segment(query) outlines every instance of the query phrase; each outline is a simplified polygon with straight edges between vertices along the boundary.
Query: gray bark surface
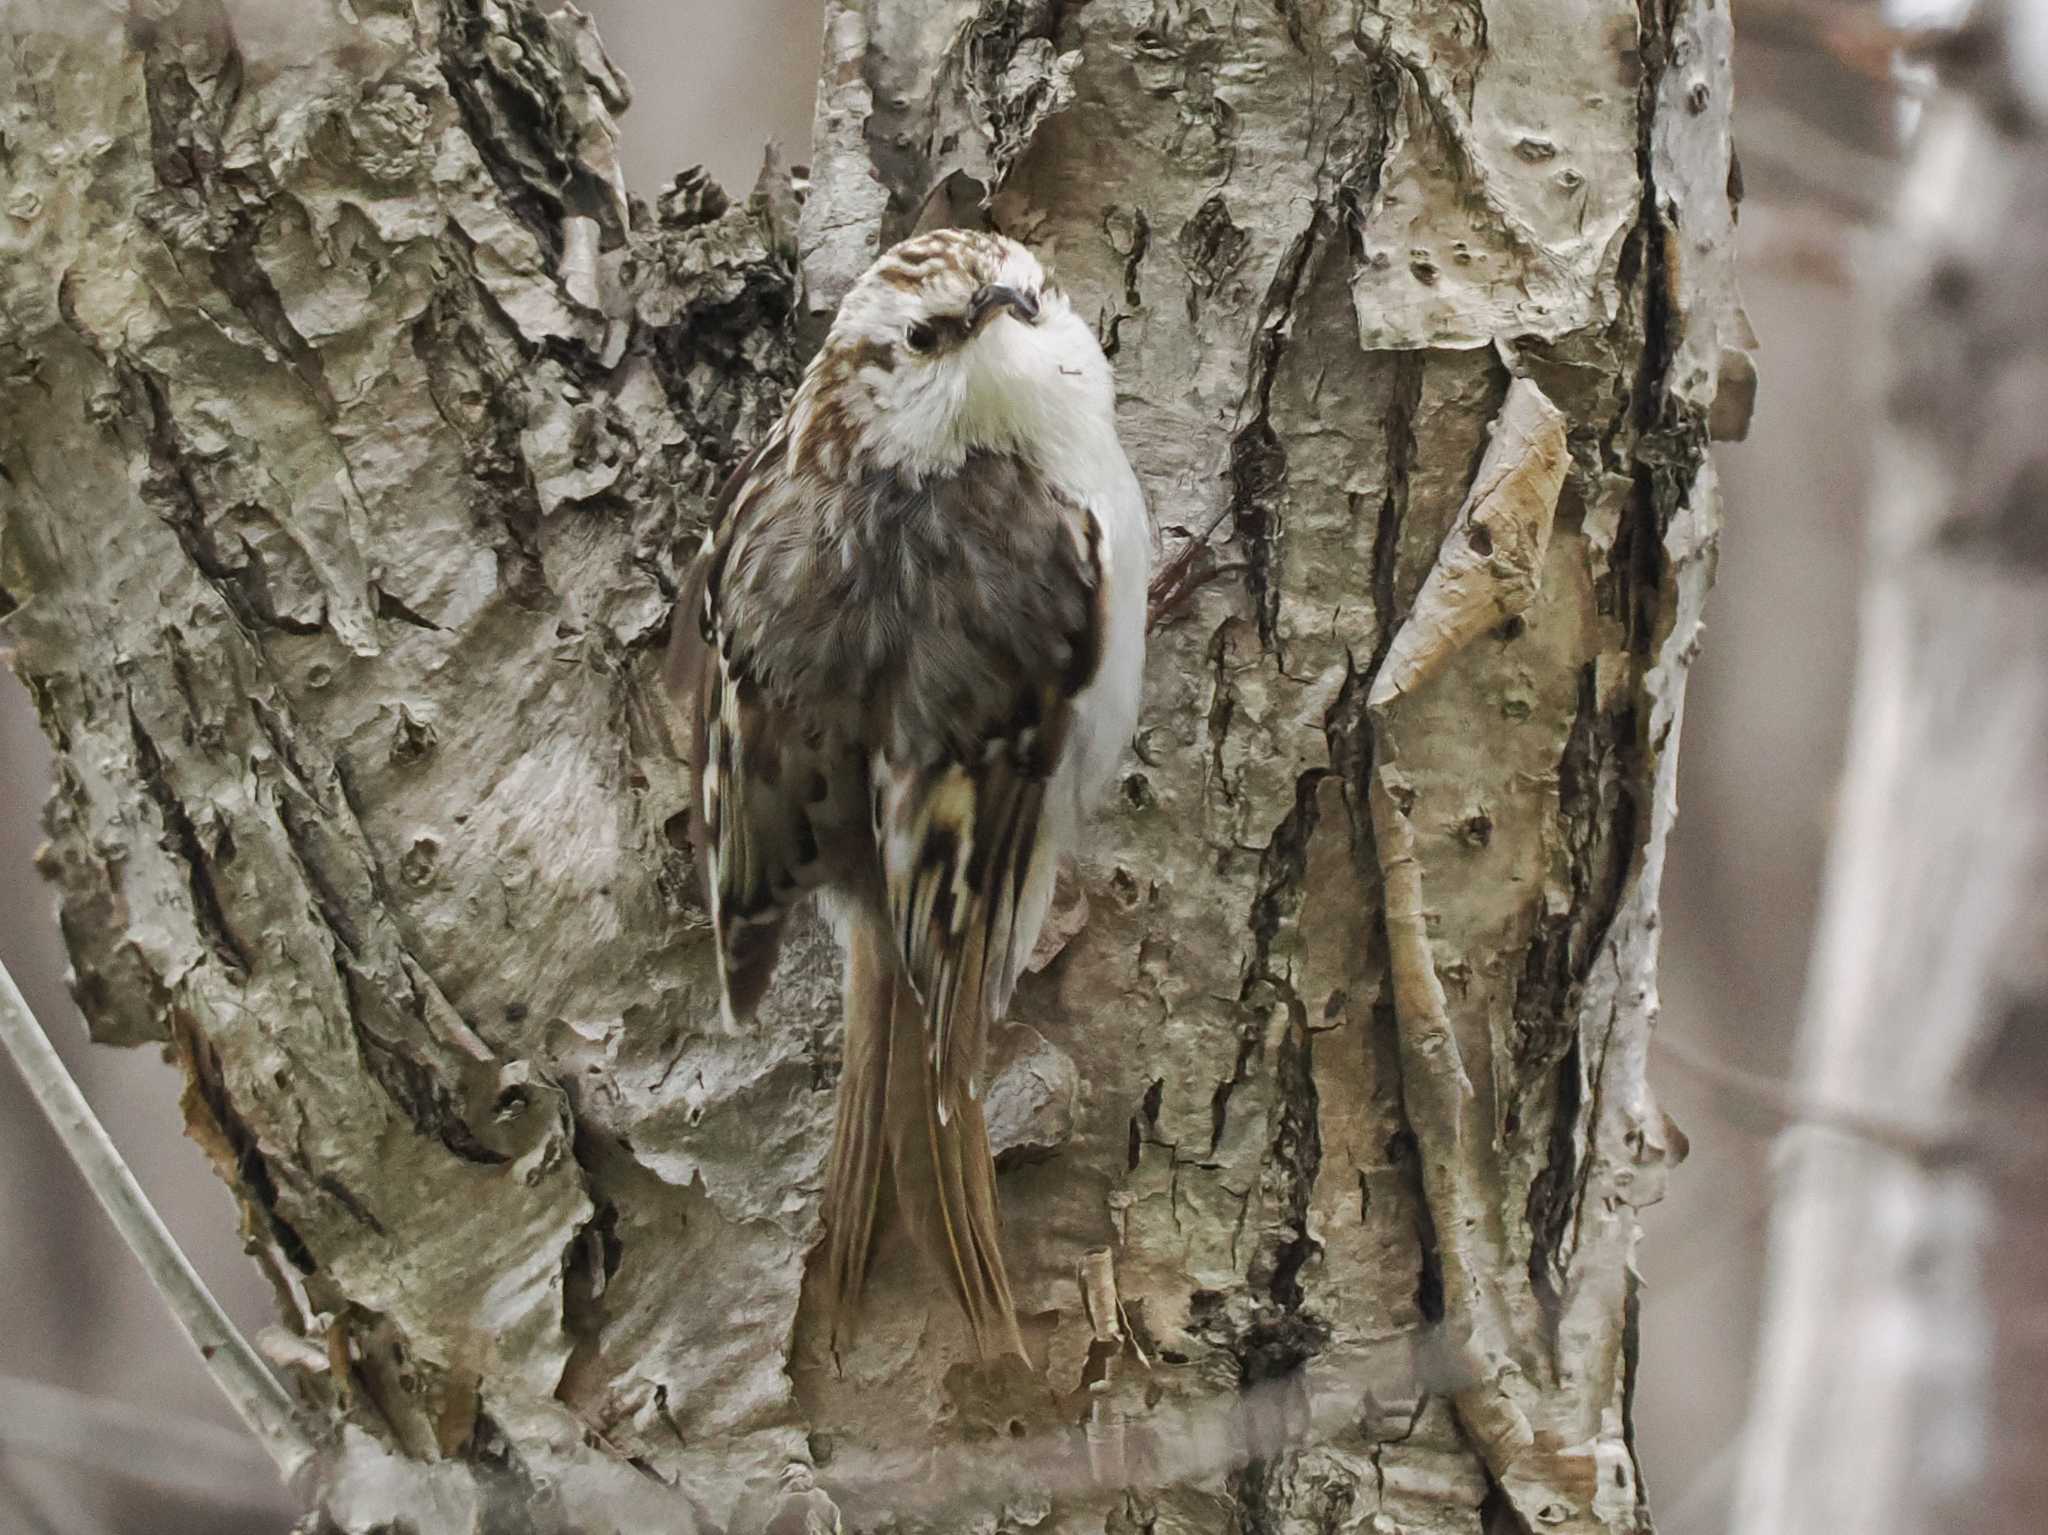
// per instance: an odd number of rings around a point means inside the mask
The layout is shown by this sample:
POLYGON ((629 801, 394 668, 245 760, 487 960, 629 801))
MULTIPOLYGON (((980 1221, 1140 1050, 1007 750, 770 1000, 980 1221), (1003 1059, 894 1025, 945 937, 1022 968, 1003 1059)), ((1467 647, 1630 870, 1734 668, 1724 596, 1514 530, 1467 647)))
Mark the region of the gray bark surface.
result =
POLYGON ((809 180, 770 168, 744 204, 686 177, 652 209, 626 203, 614 158, 626 87, 581 19, 516 0, 362 1, 290 23, 217 0, 153 0, 126 20, 78 7, 0 48, 0 124, 12 171, 0 242, 0 622, 59 756, 47 851, 82 1006, 99 1039, 167 1042, 187 1074, 187 1121, 233 1186, 291 1332, 287 1374, 331 1444, 318 1500, 340 1530, 762 1529, 837 1505, 849 1528, 1160 1531, 1647 1530, 1631 1425, 1636 1214, 1683 1149, 1647 1085, 1660 874, 1684 695, 1718 523, 1708 424, 1738 425, 1749 377, 1732 287, 1727 9, 1596 0, 1478 7, 831 1, 809 180), (768 428, 836 297, 877 249, 921 223, 986 218, 1038 247, 1099 329, 1119 371, 1124 437, 1163 530, 1148 701, 1123 781, 995 1049, 988 1092, 1015 1285, 1040 1376, 980 1367, 939 1289, 885 1230, 859 1345, 835 1368, 804 1299, 837 1065, 836 964, 821 930, 798 937, 758 1027, 723 1034, 655 676, 677 569, 720 473, 768 428))
POLYGON ((1778 1152, 1762 1354, 1734 1528, 1760 1535, 1879 1528, 1902 1535, 2013 1535, 2040 1527, 2044 1483, 2038 1448, 2047 1429, 2048 1218, 2040 1199, 2048 1148, 2039 1113, 2048 1082, 2048 642, 2048 225, 2048 63, 2038 6, 1988 5, 1940 47, 1941 89, 1928 100, 1885 243, 1883 400, 1849 749, 1796 1072, 1796 1100, 1812 1121, 1784 1137, 1778 1152))

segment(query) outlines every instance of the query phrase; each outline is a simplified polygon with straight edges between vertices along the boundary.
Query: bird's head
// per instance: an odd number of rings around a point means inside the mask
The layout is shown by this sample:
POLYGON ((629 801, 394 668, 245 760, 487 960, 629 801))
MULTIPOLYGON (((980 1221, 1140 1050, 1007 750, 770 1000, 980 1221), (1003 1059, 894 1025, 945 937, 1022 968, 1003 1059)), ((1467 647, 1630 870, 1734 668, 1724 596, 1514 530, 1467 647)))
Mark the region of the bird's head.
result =
POLYGON ((856 459, 917 474, 949 470, 976 448, 1036 454, 1042 446, 1109 422, 1113 398, 1110 371, 1092 331, 1047 277, 1035 255, 1013 239, 982 232, 948 229, 915 236, 886 251, 851 288, 806 379, 797 410, 798 454, 810 451, 827 473, 842 473, 856 459))

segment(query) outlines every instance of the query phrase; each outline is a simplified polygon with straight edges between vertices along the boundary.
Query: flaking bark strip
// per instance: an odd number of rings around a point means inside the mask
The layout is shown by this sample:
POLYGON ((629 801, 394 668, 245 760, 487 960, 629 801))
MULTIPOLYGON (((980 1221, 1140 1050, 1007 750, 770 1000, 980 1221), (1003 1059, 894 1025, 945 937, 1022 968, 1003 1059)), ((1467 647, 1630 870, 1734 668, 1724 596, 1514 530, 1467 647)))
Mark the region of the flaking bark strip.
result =
POLYGON ((1436 1237, 1436 1258, 1443 1288, 1442 1361, 1462 1423, 1490 1472, 1520 1515, 1526 1495, 1548 1495, 1551 1480, 1518 1465, 1537 1445, 1513 1320, 1492 1274, 1495 1220, 1482 1154, 1494 1131, 1481 1121, 1429 937, 1422 867, 1412 823, 1417 793, 1399 767, 1390 713, 1480 635, 1529 608, 1535 597, 1568 461, 1564 416, 1531 380, 1517 377, 1510 386, 1473 484, 1373 682, 1369 708, 1375 747, 1368 801, 1384 892, 1384 913, 1406 1116, 1417 1140, 1423 1193, 1436 1237))
POLYGON ((1534 1444, 1534 1431, 1518 1398, 1521 1370, 1507 1345, 1511 1330, 1488 1278, 1488 1255, 1474 1239, 1490 1225, 1486 1189, 1470 1149, 1484 1128, 1475 1122, 1472 1085, 1466 1072, 1430 952, 1420 866, 1404 800, 1413 800, 1407 784, 1392 765, 1377 766, 1370 799, 1385 888, 1384 909, 1402 1065, 1402 1095, 1409 1121, 1416 1128, 1422 1186, 1437 1237, 1436 1256, 1442 1286, 1444 1370, 1464 1424, 1495 1477, 1505 1481, 1515 1462, 1534 1444))
POLYGON ((1564 416, 1532 381, 1522 377, 1511 384, 1468 498, 1374 680, 1368 706, 1377 713, 1429 681, 1447 661, 1485 631, 1523 612, 1536 597, 1555 512, 1569 463, 1564 416))

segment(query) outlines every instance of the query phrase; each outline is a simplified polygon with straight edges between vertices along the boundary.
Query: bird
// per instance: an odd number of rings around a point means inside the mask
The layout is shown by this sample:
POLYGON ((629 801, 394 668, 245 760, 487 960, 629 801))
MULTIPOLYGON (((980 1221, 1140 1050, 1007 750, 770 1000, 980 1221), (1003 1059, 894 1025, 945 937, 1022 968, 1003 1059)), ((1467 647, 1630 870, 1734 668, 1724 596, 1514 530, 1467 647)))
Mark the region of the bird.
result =
POLYGON ((852 284, 780 421, 726 478, 677 596, 665 680, 695 784, 688 825, 714 935, 723 1026, 743 1028, 768 989, 788 918, 806 899, 818 901, 843 948, 844 1043, 822 1209, 824 1305, 835 1357, 854 1334, 885 1176, 909 1236, 945 1278, 982 1358, 1025 1357, 1001 1244, 994 1171, 977 1084, 990 1025, 1002 1018, 1048 912, 1057 868, 1114 777, 1139 715, 1152 535, 1144 493, 1116 432, 1114 375, 1093 330, 1027 247, 995 232, 945 228, 915 235, 888 249, 852 284))

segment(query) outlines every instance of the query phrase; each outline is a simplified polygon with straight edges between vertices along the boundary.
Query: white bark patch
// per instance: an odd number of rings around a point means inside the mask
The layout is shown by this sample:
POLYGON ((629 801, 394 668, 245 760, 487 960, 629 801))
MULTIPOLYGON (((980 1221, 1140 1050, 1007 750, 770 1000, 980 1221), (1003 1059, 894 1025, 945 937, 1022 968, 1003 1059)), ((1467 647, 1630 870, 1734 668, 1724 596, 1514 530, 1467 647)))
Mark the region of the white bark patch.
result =
POLYGON ((1638 82, 1637 9, 1621 0, 1561 8, 1544 0, 1511 0, 1479 7, 1398 6, 1360 23, 1359 45, 1391 69, 1398 94, 1362 261, 1352 280, 1360 344, 1367 349, 1488 346, 1499 336, 1530 335, 1551 339, 1603 322, 1614 315, 1616 263, 1638 209, 1633 159, 1638 82))

